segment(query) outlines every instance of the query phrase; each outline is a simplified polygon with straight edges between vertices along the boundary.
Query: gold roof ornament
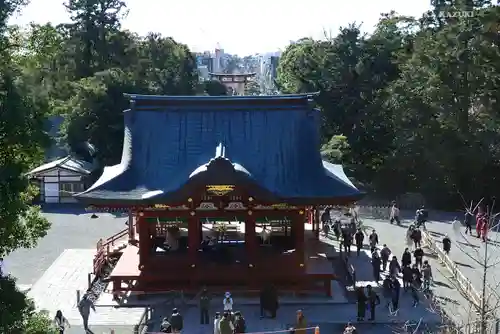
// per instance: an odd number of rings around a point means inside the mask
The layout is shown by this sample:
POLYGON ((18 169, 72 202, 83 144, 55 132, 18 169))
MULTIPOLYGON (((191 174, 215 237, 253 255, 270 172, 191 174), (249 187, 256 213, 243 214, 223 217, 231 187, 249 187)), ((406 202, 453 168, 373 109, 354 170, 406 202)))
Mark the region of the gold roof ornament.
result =
POLYGON ((218 196, 223 196, 233 191, 235 187, 234 185, 207 185, 206 188, 207 192, 213 195, 218 196))

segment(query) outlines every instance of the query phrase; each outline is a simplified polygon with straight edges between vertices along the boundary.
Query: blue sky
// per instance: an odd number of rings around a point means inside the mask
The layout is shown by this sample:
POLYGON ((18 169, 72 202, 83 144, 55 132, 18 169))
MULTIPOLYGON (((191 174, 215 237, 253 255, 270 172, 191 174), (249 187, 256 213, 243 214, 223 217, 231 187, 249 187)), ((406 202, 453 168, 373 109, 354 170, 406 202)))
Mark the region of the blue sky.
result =
MULTIPOLYGON (((378 20, 380 13, 388 12, 392 10, 405 15, 419 16, 430 7, 430 0, 316 0, 298 1, 272 0, 232 1, 222 0, 216 1, 198 0, 180 1, 158 0, 126 0, 129 13, 123 24, 125 28, 143 35, 151 31, 158 32, 165 36, 170 36, 180 42, 187 44, 194 51, 213 50, 218 44, 227 52, 237 54, 241 56, 284 49, 292 41, 304 37, 322 38, 325 31, 331 31, 333 36, 341 26, 345 26, 352 22, 361 23, 364 31, 370 32, 378 20)), ((12 19, 12 23, 24 25, 33 22, 40 23, 51 22, 55 24, 69 21, 69 17, 61 0, 31 0, 31 3, 12 19)))

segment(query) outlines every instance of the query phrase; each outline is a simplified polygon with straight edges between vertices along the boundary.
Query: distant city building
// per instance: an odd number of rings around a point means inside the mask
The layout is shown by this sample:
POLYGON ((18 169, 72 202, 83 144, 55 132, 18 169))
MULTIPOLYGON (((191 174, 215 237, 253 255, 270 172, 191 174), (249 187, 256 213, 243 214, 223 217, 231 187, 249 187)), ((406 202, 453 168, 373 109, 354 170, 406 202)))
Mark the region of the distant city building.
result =
POLYGON ((210 79, 210 74, 209 76, 210 70, 209 72, 208 66, 204 65, 200 65, 198 66, 199 80, 202 81, 206 81, 210 79))
POLYGON ((270 59, 270 71, 271 77, 273 80, 276 79, 277 75, 277 70, 279 62, 279 57, 277 56, 271 56, 270 59))

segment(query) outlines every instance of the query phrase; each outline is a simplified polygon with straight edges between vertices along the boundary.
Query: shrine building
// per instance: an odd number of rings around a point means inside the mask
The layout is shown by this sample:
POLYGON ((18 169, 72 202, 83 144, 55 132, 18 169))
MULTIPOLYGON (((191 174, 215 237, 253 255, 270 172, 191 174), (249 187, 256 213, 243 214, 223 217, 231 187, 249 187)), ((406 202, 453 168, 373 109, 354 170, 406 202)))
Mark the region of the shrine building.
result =
MULTIPOLYGON (((103 210, 124 210, 134 219, 129 225, 129 242, 109 277, 115 294, 131 291, 147 292, 176 290, 197 291, 204 286, 214 289, 237 291, 259 290, 264 284, 274 284, 281 290, 305 291, 320 290, 331 296, 331 283, 335 276, 323 244, 319 239, 319 205, 349 205, 364 195, 348 180, 340 166, 323 161, 320 154, 319 111, 312 108, 312 95, 246 96, 203 96, 183 97, 134 95, 127 95, 131 102, 130 108, 124 112, 125 130, 121 164, 105 168, 99 180, 87 190, 74 197, 91 207, 103 210)), ((106 256, 105 245, 101 241, 93 268, 98 275, 102 261, 98 256, 106 256)))

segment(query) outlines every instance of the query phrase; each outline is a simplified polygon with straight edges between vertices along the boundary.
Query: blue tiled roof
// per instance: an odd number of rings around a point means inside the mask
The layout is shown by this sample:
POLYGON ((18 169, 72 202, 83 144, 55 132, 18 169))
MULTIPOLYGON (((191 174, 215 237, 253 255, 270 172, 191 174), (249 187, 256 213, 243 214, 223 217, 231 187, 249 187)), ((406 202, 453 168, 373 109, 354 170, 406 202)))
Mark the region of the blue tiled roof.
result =
POLYGON ((224 147, 224 157, 230 160, 235 167, 245 171, 254 182, 281 199, 294 198, 326 199, 359 196, 360 192, 356 188, 337 177, 323 165, 319 150, 320 145, 318 127, 319 113, 309 105, 311 95, 255 96, 233 97, 181 97, 130 95, 131 99, 136 101, 137 109, 125 111, 125 136, 122 161, 120 165, 106 168, 101 178, 89 190, 77 196, 83 199, 136 201, 158 199, 182 188, 198 168, 209 162, 216 154, 217 147, 224 147), (176 102, 171 107, 163 102, 176 102), (141 106, 141 101, 149 102, 141 106))

